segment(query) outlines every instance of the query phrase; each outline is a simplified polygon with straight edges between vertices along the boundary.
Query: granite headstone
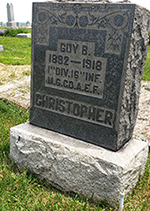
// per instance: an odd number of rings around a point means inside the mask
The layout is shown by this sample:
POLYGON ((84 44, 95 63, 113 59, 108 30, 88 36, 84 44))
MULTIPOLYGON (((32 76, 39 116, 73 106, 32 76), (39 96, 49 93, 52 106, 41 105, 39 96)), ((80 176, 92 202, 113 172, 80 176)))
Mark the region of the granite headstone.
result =
POLYGON ((131 139, 137 116, 140 90, 140 85, 146 57, 148 40, 147 30, 148 22, 148 11, 133 4, 102 4, 98 2, 90 3, 81 2, 79 3, 73 2, 69 3, 57 2, 47 2, 43 3, 33 3, 33 11, 32 52, 32 72, 30 122, 31 124, 45 128, 95 144, 111 150, 116 151, 128 141, 131 139))
POLYGON ((148 144, 142 141, 131 139, 133 129, 135 124, 138 108, 138 102, 140 90, 140 83, 147 51, 148 37, 147 31, 148 27, 149 11, 134 4, 102 4, 106 0, 99 2, 57 2, 33 3, 32 46, 31 105, 30 118, 30 122, 19 125, 10 129, 10 158, 14 160, 20 171, 27 170, 37 175, 40 180, 44 179, 55 187, 67 192, 79 193, 87 198, 91 198, 95 201, 106 200, 112 203, 119 203, 120 193, 124 192, 125 195, 133 189, 139 179, 139 175, 143 175, 148 154, 148 144))

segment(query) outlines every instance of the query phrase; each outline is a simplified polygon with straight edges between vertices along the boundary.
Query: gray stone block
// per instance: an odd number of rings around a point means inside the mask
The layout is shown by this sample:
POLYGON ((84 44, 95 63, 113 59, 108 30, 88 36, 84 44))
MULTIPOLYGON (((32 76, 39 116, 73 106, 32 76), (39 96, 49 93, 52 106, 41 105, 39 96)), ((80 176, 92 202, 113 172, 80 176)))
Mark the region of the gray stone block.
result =
POLYGON ((9 28, 16 28, 16 22, 15 21, 11 21, 6 23, 8 29, 9 28))
POLYGON ((116 151, 128 141, 131 139, 137 116, 140 88, 140 84, 142 77, 147 51, 148 39, 148 29, 149 11, 134 4, 105 4, 98 2, 72 2, 70 3, 58 2, 33 3, 32 63, 31 85, 31 99, 30 120, 31 124, 52 130, 64 134, 116 151))
POLYGON ((94 194, 93 199, 96 201, 107 199, 106 200, 114 203, 114 201, 119 202, 119 197, 121 192, 125 191, 126 194, 131 191, 136 184, 139 178, 139 175, 143 175, 148 153, 148 145, 146 142, 138 141, 134 139, 125 144, 121 149, 116 152, 111 151, 76 139, 35 126, 28 123, 25 123, 11 128, 10 135, 10 156, 15 162, 21 171, 28 169, 37 175, 41 180, 45 179, 54 186, 64 191, 72 191, 76 193, 80 193, 89 198, 94 194))

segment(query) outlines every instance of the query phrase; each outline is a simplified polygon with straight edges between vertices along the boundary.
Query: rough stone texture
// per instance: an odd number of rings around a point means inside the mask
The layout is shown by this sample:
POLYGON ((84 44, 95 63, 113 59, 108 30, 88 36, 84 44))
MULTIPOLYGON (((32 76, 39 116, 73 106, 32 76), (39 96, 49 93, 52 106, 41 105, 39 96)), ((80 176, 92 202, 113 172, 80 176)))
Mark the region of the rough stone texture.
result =
POLYGON ((147 30, 150 16, 150 12, 147 10, 136 5, 132 32, 131 37, 130 44, 127 61, 124 61, 127 63, 125 80, 124 85, 124 89, 123 93, 121 91, 120 94, 120 100, 121 98, 122 93, 123 94, 120 112, 118 112, 118 116, 120 116, 118 119, 118 148, 124 143, 132 137, 133 131, 135 125, 139 107, 139 100, 141 84, 142 76, 143 76, 144 66, 147 54, 147 48, 149 40, 147 30))
POLYGON ((114 4, 101 2, 63 2, 33 3, 33 10, 32 52, 31 96, 30 123, 45 128, 55 131, 116 151, 124 145, 127 141, 131 139, 137 116, 140 90, 140 81, 142 76, 147 50, 148 38, 147 31, 148 27, 149 11, 136 5, 123 2, 123 4, 114 4), (98 61, 102 66, 98 65, 96 70, 95 63, 98 61), (72 46, 72 50, 69 49, 67 53, 67 46, 72 46), (90 67, 89 63, 94 65, 90 67), (67 57, 67 65, 65 60, 67 57))
POLYGON ((117 152, 113 152, 105 149, 67 136, 34 126, 28 123, 27 123, 11 128, 10 137, 10 156, 16 163, 22 172, 25 168, 36 174, 41 179, 45 179, 54 186, 64 191, 72 191, 76 193, 79 192, 85 196, 90 197, 94 194, 93 200, 97 201, 105 199, 112 202, 119 201, 120 192, 125 191, 125 194, 129 192, 136 184, 139 178, 139 174, 143 175, 148 153, 148 145, 146 142, 138 141, 134 139, 126 144, 117 152))

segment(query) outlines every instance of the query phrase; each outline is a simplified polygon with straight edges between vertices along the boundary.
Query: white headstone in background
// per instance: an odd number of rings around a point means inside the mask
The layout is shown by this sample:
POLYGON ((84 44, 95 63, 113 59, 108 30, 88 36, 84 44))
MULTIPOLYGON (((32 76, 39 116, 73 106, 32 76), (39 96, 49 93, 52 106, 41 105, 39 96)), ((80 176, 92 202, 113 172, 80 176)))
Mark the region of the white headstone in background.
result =
POLYGON ((1 51, 5 50, 3 49, 3 45, 0 45, 0 51, 1 51))
POLYGON ((26 24, 26 28, 31 28, 31 25, 29 21, 27 21, 26 24))

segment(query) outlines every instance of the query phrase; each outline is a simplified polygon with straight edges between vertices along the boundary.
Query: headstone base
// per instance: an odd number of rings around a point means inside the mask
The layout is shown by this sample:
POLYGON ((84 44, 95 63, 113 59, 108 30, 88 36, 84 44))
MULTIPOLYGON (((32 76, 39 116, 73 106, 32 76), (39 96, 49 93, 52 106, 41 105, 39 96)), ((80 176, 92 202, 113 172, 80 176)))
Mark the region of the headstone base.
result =
POLYGON ((11 21, 7 22, 7 28, 16 28, 17 26, 15 21, 11 21))
POLYGON ((142 141, 138 141, 134 139, 125 144, 119 151, 115 152, 84 142, 80 140, 63 135, 32 125, 29 123, 25 123, 11 128, 10 133, 10 158, 15 161, 20 171, 27 169, 37 175, 41 180, 45 179, 55 187, 64 191, 69 191, 81 194, 89 198, 93 195, 93 201, 106 200, 113 203, 115 202, 119 202, 120 193, 124 191, 126 195, 136 184, 139 178, 139 175, 143 175, 148 154, 148 144, 142 141))

